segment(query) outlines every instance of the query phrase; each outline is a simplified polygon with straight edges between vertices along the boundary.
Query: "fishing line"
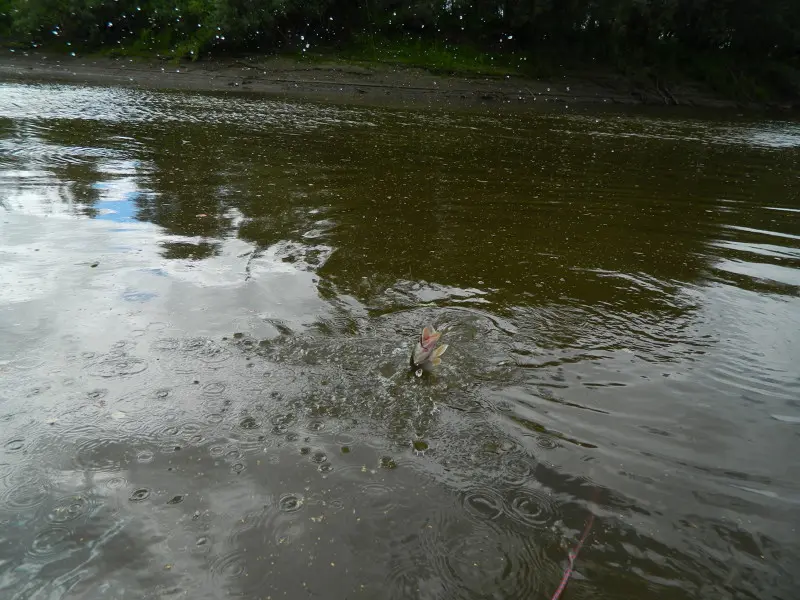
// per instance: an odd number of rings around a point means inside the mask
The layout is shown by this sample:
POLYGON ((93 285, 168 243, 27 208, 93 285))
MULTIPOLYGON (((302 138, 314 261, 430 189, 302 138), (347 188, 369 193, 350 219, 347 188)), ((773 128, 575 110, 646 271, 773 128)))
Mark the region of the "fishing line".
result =
MULTIPOLYGON (((561 580, 560 584, 551 598, 551 600, 558 600, 562 593, 566 587, 574 569, 574 564, 583 545, 590 533, 594 520, 594 514, 590 509, 589 517, 585 528, 579 540, 573 549, 569 552, 568 559, 568 563, 561 580)), ((593 502, 596 502, 599 494, 599 489, 595 487, 593 502)))

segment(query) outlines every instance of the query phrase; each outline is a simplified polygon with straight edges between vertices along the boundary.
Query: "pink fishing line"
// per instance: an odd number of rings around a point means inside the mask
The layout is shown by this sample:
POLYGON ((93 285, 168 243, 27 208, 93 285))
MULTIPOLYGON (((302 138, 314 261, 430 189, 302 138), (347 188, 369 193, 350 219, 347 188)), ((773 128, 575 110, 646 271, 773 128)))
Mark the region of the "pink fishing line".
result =
POLYGON ((568 564, 561 581, 551 600, 558 600, 564 590, 573 571, 574 567, 574 563, 577 558, 579 552, 590 532, 594 518, 594 514, 591 512, 585 529, 581 537, 573 550, 569 552, 568 560, 568 564))

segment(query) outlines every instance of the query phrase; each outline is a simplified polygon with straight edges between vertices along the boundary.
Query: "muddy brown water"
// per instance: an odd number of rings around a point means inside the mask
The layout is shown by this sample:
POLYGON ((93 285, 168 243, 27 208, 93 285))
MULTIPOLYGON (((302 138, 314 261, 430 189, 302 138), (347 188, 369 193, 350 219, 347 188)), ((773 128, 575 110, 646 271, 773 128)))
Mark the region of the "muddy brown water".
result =
POLYGON ((735 115, 557 110, 533 114, 418 112, 275 101, 269 98, 0 83, 0 597, 17 600, 223 598, 550 599, 590 514, 595 518, 563 599, 794 599, 800 584, 800 125, 735 115), (450 347, 435 375, 417 379, 406 368, 412 340, 427 322, 441 328, 450 347))

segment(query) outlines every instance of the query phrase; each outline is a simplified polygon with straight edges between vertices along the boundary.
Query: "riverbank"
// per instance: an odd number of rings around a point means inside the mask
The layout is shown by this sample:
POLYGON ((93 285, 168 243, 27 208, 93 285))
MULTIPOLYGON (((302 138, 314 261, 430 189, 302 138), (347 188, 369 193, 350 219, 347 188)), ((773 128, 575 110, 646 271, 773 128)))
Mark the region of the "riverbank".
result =
POLYGON ((215 59, 179 63, 162 59, 96 56, 86 57, 17 50, 13 52, 6 50, 0 57, 0 79, 56 82, 179 90, 252 92, 290 98, 305 98, 329 102, 405 106, 436 106, 458 108, 505 108, 536 107, 551 104, 664 105, 721 108, 767 108, 796 109, 797 105, 744 104, 720 96, 699 84, 687 82, 670 85, 652 83, 644 84, 609 72, 571 73, 545 80, 510 76, 436 74, 419 68, 373 63, 350 62, 333 59, 303 60, 286 56, 267 56, 215 59))

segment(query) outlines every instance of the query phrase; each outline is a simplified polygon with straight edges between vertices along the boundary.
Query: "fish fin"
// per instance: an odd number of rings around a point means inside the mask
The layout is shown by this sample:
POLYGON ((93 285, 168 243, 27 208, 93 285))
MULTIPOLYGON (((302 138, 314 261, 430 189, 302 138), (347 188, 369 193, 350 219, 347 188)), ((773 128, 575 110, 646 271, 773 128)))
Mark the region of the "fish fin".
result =
POLYGON ((441 346, 440 346, 433 351, 432 356, 434 359, 438 359, 447 349, 449 345, 445 344, 441 346))
POLYGON ((430 327, 426 326, 425 326, 422 331, 420 338, 420 344, 424 346, 430 337, 432 333, 432 329, 430 327))
POLYGON ((432 365, 436 366, 440 364, 441 362, 441 358, 437 357, 436 357, 431 360, 432 365))
POLYGON ((441 336, 441 332, 438 332, 432 327, 427 326, 423 329, 420 342, 424 346, 429 346, 437 341, 441 336))

